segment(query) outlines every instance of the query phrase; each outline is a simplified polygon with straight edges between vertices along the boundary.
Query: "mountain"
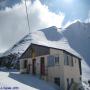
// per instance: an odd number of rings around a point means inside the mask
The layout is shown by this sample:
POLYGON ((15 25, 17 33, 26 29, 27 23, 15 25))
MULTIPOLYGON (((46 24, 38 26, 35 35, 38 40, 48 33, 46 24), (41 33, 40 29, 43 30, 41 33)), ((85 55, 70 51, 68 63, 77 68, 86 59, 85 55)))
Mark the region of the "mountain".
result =
POLYGON ((63 32, 64 36, 66 37, 71 48, 72 48, 80 54, 83 60, 82 61, 82 65, 83 75, 88 78, 90 78, 90 23, 83 23, 79 21, 77 21, 73 23, 66 28, 63 32))
POLYGON ((90 57, 90 48, 89 50, 90 46, 90 23, 82 23, 78 21, 72 24, 68 27, 67 27, 65 31, 63 32, 65 37, 67 38, 69 45, 81 55, 86 61, 89 66, 90 66, 90 59, 89 61, 90 57))
POLYGON ((22 54, 27 48, 31 43, 33 43, 47 46, 54 47, 66 50, 80 57, 82 57, 82 63, 83 75, 85 78, 89 78, 90 80, 90 60, 89 62, 90 54, 89 56, 90 52, 90 48, 89 50, 90 46, 89 47, 90 43, 90 23, 83 23, 79 21, 77 21, 73 23, 66 28, 63 29, 59 28, 58 28, 54 26, 47 28, 39 30, 32 32, 31 33, 27 35, 14 45, 14 46, 4 53, 4 55, 8 55, 10 53, 18 53, 22 54))

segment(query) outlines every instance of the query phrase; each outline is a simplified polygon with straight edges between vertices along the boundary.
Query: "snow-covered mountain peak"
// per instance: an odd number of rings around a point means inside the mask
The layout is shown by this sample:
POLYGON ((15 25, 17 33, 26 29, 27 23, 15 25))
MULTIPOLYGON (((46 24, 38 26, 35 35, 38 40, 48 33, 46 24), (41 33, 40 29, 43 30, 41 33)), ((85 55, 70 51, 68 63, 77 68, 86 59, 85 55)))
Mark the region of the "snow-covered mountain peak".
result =
POLYGON ((67 25, 66 29, 70 29, 71 28, 76 29, 76 27, 79 28, 85 28, 83 29, 90 27, 90 23, 88 22, 89 23, 78 21, 80 20, 77 20, 73 22, 68 26, 67 25))

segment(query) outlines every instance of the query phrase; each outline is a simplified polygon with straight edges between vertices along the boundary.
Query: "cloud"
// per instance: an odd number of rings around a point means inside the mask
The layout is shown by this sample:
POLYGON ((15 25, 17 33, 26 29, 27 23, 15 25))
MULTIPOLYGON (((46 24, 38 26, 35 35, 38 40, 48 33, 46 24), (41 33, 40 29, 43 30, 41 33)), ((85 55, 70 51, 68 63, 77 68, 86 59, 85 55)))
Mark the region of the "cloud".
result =
POLYGON ((50 11, 46 5, 42 5, 39 0, 37 0, 31 5, 31 9, 30 6, 28 9, 30 18, 31 22, 30 20, 31 30, 35 30, 47 27, 52 26, 62 27, 61 26, 64 18, 64 14, 60 12, 59 14, 56 14, 50 11))
MULTIPOLYGON (((25 6, 24 1, 20 2, 22 3, 17 4, 11 8, 6 7, 5 10, 0 10, 0 47, 1 51, 3 51, 9 48, 15 43, 18 41, 24 36, 28 33, 28 28, 26 19, 25 6)), ((36 0, 35 3, 34 1, 32 5, 30 1, 27 1, 28 13, 29 14, 30 28, 31 31, 37 30, 43 28, 49 27, 50 26, 54 26, 61 27, 62 25, 62 23, 64 18, 64 14, 61 12, 57 14, 52 12, 48 9, 48 6, 44 5, 43 6, 39 0, 36 0)))

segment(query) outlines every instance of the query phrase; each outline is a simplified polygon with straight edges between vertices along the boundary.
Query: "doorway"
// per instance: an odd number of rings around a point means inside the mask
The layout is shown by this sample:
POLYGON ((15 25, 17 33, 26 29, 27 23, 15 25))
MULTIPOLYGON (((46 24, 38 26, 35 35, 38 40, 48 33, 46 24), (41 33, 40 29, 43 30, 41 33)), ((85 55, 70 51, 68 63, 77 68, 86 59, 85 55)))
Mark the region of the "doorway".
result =
POLYGON ((36 59, 32 59, 32 74, 35 75, 36 73, 36 59))
POLYGON ((43 57, 41 57, 40 62, 40 72, 41 76, 45 75, 45 58, 43 57))
POLYGON ((30 64, 28 64, 27 67, 27 72, 29 75, 30 71, 30 64))

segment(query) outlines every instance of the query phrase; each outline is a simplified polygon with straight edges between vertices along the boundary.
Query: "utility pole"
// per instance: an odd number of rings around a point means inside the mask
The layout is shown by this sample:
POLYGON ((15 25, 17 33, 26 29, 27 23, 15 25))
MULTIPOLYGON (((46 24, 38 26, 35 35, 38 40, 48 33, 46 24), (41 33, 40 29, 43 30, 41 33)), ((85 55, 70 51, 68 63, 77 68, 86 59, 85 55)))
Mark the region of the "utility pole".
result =
POLYGON ((90 12, 89 10, 88 17, 88 24, 90 21, 90 12))
POLYGON ((25 5, 26 15, 28 27, 29 35, 30 33, 30 25, 28 12, 27 4, 26 1, 28 0, 25 0, 25 5))

